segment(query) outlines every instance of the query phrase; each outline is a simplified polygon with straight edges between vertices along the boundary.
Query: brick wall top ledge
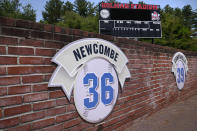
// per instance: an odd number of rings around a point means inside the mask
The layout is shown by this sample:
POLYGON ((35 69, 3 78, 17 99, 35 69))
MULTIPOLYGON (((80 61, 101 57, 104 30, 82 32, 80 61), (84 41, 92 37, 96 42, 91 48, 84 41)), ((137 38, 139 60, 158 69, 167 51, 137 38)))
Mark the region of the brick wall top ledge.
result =
POLYGON ((0 35, 4 35, 20 37, 27 39, 41 39, 59 42, 71 42, 78 39, 85 38, 99 38, 107 40, 112 42, 119 46, 120 44, 120 46, 123 44, 127 46, 129 45, 133 45, 137 49, 142 47, 145 50, 161 53, 167 53, 172 55, 176 52, 180 51, 187 55, 193 56, 197 56, 197 52, 188 51, 167 47, 162 46, 143 42, 137 41, 130 39, 113 37, 113 36, 99 34, 92 32, 88 32, 76 29, 73 29, 65 28, 53 25, 47 24, 38 23, 30 21, 5 17, 0 17, 0 35))

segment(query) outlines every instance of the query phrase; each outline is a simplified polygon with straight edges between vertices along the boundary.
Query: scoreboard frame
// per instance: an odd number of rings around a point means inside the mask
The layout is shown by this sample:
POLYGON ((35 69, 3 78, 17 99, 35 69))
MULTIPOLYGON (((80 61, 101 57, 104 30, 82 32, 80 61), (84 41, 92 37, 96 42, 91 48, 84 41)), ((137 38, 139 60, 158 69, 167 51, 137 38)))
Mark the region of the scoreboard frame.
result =
POLYGON ((110 35, 118 37, 137 38, 162 38, 162 30, 160 16, 160 6, 158 5, 138 4, 134 4, 116 3, 107 3, 101 2, 99 5, 99 34, 110 35), (120 16, 124 19, 116 19, 120 17, 112 14, 111 16, 111 12, 115 12, 115 11, 119 13, 120 12, 126 12, 127 15, 123 16, 123 15, 120 16), (116 26, 118 22, 122 23, 123 27, 118 27, 116 26), (110 26, 112 27, 106 26, 102 26, 110 22, 110 26), (103 32, 107 27, 108 31, 111 30, 107 33, 103 32), (145 18, 144 19, 139 16, 145 16, 145 18), (135 15, 133 20, 133 14, 134 14, 135 15), (129 27, 129 24, 133 25, 129 27), (140 26, 145 28, 139 28, 140 26), (134 13, 130 15, 130 14, 128 13, 134 13), (127 17, 129 15, 131 16, 127 17))

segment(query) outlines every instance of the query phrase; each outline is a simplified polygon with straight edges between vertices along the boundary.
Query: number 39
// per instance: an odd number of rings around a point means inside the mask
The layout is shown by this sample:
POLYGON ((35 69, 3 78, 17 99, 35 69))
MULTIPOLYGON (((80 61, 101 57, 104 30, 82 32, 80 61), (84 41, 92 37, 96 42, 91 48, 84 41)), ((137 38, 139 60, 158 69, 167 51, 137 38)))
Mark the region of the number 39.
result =
POLYGON ((184 69, 182 68, 177 68, 178 77, 177 82, 179 83, 184 82, 184 69))
MULTIPOLYGON (((93 82, 93 87, 91 87, 89 88, 89 92, 92 96, 93 94, 93 101, 90 101, 90 98, 85 98, 84 101, 84 106, 89 109, 96 107, 97 103, 98 105, 99 99, 98 101, 99 97, 99 93, 96 90, 99 84, 98 81, 99 81, 97 76, 93 73, 90 73, 86 74, 86 75, 83 80, 83 84, 87 86, 88 85, 89 85, 91 79, 93 82)), ((101 102, 105 105, 106 105, 110 104, 113 100, 114 95, 113 94, 113 88, 110 86, 108 86, 106 85, 106 81, 109 80, 110 85, 113 81, 114 80, 112 75, 110 74, 112 73, 104 73, 101 78, 101 102), (107 93, 109 93, 109 97, 107 99, 107 93)))

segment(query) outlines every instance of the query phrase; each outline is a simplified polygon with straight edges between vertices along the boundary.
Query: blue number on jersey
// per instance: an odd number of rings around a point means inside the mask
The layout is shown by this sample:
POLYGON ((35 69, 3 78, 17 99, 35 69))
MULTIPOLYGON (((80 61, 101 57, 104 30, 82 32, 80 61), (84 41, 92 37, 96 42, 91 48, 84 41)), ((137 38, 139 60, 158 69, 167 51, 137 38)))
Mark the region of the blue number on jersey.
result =
POLYGON ((110 86, 105 85, 107 84, 107 80, 109 80, 109 83, 112 83, 113 81, 113 75, 112 77, 111 73, 104 73, 104 74, 101 79, 101 99, 103 103, 103 104, 107 105, 111 103, 113 99, 113 88, 110 86), (107 98, 107 94, 109 94, 109 98, 107 98))
POLYGON ((184 69, 182 68, 177 68, 178 77, 177 81, 178 83, 183 82, 184 82, 184 69))
POLYGON ((93 101, 90 101, 90 98, 86 98, 84 99, 84 103, 85 107, 90 108, 92 108, 96 106, 98 102, 98 92, 97 94, 96 89, 98 85, 98 83, 97 76, 93 73, 89 73, 84 77, 83 82, 84 85, 88 85, 90 82, 91 79, 93 82, 93 87, 91 87, 89 88, 89 92, 92 96, 93 94, 93 101))
MULTIPOLYGON (((96 106, 98 103, 99 94, 96 91, 97 86, 98 88, 98 80, 97 76, 93 73, 90 73, 86 74, 86 75, 83 80, 83 84, 85 85, 89 85, 90 84, 90 80, 92 80, 93 84, 93 87, 90 87, 89 90, 90 95, 93 95, 93 101, 90 100, 90 98, 85 98, 84 101, 84 106, 89 109, 96 107, 96 106)), ((104 73, 101 78, 101 99, 102 103, 106 105, 110 104, 113 100, 114 95, 113 94, 113 88, 111 87, 112 86, 106 85, 107 83, 107 79, 111 85, 112 82, 113 84, 113 75, 112 77, 111 73, 104 73)))

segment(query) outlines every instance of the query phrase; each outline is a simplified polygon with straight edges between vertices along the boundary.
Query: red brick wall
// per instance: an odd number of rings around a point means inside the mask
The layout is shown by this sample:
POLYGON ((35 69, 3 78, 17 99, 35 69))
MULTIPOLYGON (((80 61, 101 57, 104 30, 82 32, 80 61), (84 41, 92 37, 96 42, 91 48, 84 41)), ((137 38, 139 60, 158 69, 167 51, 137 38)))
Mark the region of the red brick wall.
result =
POLYGON ((18 20, 0 17, 0 129, 11 130, 34 130, 39 129, 56 131, 65 129, 72 130, 78 130, 85 129, 89 131, 103 128, 105 130, 117 129, 121 130, 132 124, 132 121, 145 115, 148 115, 175 101, 184 99, 197 93, 197 53, 149 44, 126 39, 120 39, 110 36, 101 35, 94 33, 86 32, 78 30, 61 28, 56 26, 30 22, 31 21, 18 20), (128 66, 132 76, 130 80, 127 80, 123 91, 120 91, 117 102, 111 114, 101 123, 95 124, 91 124, 81 119, 74 106, 73 97, 70 103, 61 89, 62 88, 49 88, 47 85, 52 73, 56 67, 56 64, 50 62, 51 59, 57 51, 65 45, 72 41, 86 37, 95 38, 101 38, 110 41, 120 47, 127 56, 129 60, 128 66), (173 54, 179 51, 183 52, 186 56, 188 60, 189 70, 186 81, 185 86, 182 91, 179 91, 176 85, 175 79, 171 71, 172 62, 171 62, 173 54))

